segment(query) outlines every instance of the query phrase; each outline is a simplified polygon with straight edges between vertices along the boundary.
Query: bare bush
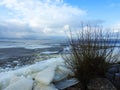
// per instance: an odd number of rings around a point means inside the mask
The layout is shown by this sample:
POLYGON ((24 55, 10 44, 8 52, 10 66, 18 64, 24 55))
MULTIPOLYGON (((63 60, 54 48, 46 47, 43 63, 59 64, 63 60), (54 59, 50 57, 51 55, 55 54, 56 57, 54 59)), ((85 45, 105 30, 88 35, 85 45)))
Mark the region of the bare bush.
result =
POLYGON ((70 53, 65 55, 63 55, 64 61, 65 59, 66 64, 74 73, 76 78, 81 81, 85 88, 90 79, 96 78, 99 77, 105 77, 105 73, 106 73, 110 65, 117 62, 120 54, 119 51, 119 49, 115 54, 114 52, 116 47, 119 45, 118 40, 118 36, 117 34, 109 33, 102 28, 102 27, 98 25, 93 25, 95 26, 88 24, 84 25, 82 24, 81 28, 78 33, 73 34, 71 31, 70 34, 69 42, 70 46, 70 53))

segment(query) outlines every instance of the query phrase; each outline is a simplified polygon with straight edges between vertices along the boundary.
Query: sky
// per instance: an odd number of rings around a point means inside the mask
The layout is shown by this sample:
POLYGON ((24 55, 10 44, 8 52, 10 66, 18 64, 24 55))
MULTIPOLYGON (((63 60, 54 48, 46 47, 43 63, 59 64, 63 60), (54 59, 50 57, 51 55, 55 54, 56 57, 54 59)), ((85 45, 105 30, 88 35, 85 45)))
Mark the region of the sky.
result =
POLYGON ((102 22, 105 27, 116 28, 117 31, 119 31, 120 25, 120 0, 0 0, 0 38, 21 38, 19 39, 26 38, 31 38, 38 39, 44 37, 49 37, 49 36, 53 37, 57 36, 64 37, 69 30, 71 28, 75 30, 77 30, 79 27, 81 22, 84 21, 88 21, 97 23, 98 22, 102 22))

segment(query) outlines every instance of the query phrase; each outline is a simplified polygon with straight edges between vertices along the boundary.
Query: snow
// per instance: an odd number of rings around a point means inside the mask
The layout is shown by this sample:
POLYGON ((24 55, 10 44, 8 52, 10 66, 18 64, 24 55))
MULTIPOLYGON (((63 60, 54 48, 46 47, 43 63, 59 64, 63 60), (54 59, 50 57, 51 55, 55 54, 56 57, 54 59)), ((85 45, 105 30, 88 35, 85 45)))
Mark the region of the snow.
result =
POLYGON ((38 62, 32 65, 26 66, 22 68, 12 71, 8 71, 0 73, 0 90, 57 90, 57 88, 55 88, 55 86, 51 83, 53 82, 61 80, 65 78, 70 74, 71 74, 71 71, 65 67, 64 60, 60 57, 58 58, 53 58, 51 59, 38 62))

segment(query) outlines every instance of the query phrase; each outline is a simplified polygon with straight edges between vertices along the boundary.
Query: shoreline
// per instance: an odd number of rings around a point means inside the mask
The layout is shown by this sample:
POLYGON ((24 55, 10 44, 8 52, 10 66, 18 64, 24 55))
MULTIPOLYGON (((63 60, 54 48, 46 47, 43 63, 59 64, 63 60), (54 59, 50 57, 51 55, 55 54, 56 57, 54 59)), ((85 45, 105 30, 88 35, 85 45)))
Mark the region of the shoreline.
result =
POLYGON ((45 60, 56 56, 60 54, 58 53, 63 50, 64 47, 62 46, 56 46, 54 47, 42 48, 34 49, 18 48, 0 48, 0 70, 1 68, 0 72, 7 68, 7 69, 10 68, 12 69, 21 67, 27 65, 29 65, 41 60, 45 60), (45 52, 51 52, 51 53, 44 53, 45 52), (53 52, 55 52, 57 53, 52 53, 53 52))

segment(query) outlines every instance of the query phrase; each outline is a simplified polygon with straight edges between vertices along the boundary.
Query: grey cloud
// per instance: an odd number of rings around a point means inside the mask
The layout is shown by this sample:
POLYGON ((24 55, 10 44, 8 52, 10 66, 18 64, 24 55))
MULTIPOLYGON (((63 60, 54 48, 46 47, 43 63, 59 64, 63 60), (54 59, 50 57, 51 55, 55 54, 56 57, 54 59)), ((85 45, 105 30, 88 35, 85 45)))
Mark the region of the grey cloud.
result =
POLYGON ((4 23, 0 24, 0 38, 25 38, 34 37, 34 38, 39 36, 33 31, 32 32, 32 28, 26 25, 22 25, 21 27, 21 25, 17 25, 12 23, 8 23, 2 22, 4 23))

